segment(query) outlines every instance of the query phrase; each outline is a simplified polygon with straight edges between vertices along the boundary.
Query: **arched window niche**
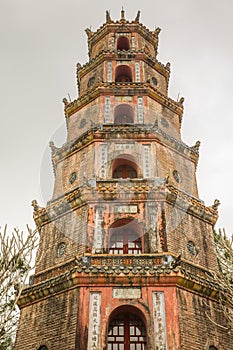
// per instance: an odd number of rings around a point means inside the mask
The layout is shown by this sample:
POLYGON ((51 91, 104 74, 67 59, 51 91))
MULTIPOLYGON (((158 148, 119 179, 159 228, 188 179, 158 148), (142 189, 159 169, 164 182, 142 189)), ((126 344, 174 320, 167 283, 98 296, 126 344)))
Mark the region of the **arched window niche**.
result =
POLYGON ((115 221, 113 225, 110 227, 109 232, 108 249, 108 253, 117 255, 122 254, 132 254, 134 255, 141 254, 143 249, 142 245, 142 231, 141 227, 135 219, 131 218, 122 218, 115 221))
POLYGON ((39 347, 38 350, 48 350, 47 346, 43 345, 39 347))
POLYGON ((118 179, 123 178, 121 179, 132 178, 130 179, 139 177, 138 176, 138 167, 135 159, 132 155, 126 154, 121 154, 113 160, 112 167, 112 177, 118 179))
POLYGON ((115 74, 115 82, 121 82, 123 83, 128 82, 132 82, 132 71, 130 67, 126 65, 120 65, 116 67, 115 74))
POLYGON ((124 50, 128 51, 130 48, 130 44, 129 39, 125 36, 120 36, 117 40, 117 50, 124 50))
POLYGON ((209 350, 218 350, 214 345, 210 345, 212 346, 209 346, 209 350))
POLYGON ((134 122, 134 110, 130 105, 126 104, 121 104, 117 106, 116 106, 114 110, 114 123, 117 124, 133 124, 134 122))
POLYGON ((129 305, 125 305, 118 308, 110 315, 108 327, 107 349, 110 350, 120 349, 121 350, 148 350, 147 341, 147 333, 146 324, 144 316, 140 310, 135 307, 129 305))

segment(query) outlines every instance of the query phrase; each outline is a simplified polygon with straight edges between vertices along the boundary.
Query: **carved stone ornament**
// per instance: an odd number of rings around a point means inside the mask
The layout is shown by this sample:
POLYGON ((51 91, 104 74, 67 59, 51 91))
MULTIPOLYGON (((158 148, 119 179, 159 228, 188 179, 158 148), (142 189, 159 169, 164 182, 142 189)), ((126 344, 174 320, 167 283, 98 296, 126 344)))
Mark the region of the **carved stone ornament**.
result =
POLYGON ((71 184, 73 184, 75 181, 77 177, 77 176, 76 172, 74 172, 70 175, 69 182, 71 184))
POLYGON ((57 257, 60 257, 64 255, 66 248, 66 244, 63 242, 59 244, 57 248, 57 257))
POLYGON ((182 179, 180 173, 176 170, 173 171, 173 176, 175 180, 177 183, 181 183, 182 181, 182 179))
POLYGON ((169 127, 169 123, 168 122, 165 118, 161 118, 161 123, 163 127, 168 128, 169 127))

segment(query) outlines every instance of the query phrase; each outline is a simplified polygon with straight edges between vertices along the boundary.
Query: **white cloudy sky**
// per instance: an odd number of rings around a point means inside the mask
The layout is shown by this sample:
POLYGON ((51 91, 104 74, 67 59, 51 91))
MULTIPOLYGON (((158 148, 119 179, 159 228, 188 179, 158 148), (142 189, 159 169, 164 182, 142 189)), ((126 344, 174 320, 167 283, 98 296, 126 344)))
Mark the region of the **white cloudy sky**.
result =
POLYGON ((233 233, 232 211, 233 129, 232 103, 233 65, 233 2, 229 0, 133 0, 118 1, 114 0, 87 1, 69 0, 0 0, 0 119, 1 123, 0 150, 0 225, 7 223, 11 226, 24 227, 26 223, 33 226, 31 200, 36 198, 41 206, 50 196, 48 189, 52 189, 53 177, 47 151, 48 142, 54 139, 57 146, 65 142, 65 131, 62 99, 69 93, 73 100, 76 96, 75 68, 77 62, 84 63, 87 59, 87 47, 84 29, 91 26, 94 31, 105 21, 105 10, 110 9, 113 20, 119 18, 122 4, 126 11, 126 17, 131 20, 135 17, 137 10, 141 9, 141 21, 151 30, 156 26, 161 27, 159 50, 159 60, 164 63, 171 62, 170 96, 176 100, 178 95, 185 97, 185 109, 182 133, 184 142, 192 146, 197 140, 201 140, 201 153, 197 172, 200 196, 204 200, 206 205, 212 205, 215 198, 221 200, 219 226, 225 227, 229 233, 233 233))

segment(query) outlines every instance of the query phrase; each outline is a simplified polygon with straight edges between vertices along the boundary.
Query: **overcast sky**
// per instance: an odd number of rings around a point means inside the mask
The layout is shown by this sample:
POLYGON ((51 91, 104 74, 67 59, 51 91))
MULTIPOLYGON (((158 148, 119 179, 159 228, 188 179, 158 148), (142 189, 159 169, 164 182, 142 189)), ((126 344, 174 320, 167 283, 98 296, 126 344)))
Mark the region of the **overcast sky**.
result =
POLYGON ((48 143, 52 139, 58 147, 65 142, 65 129, 62 99, 69 93, 72 99, 77 97, 75 76, 77 62, 84 63, 88 60, 85 28, 90 27, 95 31, 105 20, 105 10, 109 9, 113 19, 119 19, 122 4, 125 9, 127 19, 133 20, 139 8, 141 11, 141 21, 152 31, 156 25, 161 28, 158 59, 163 63, 171 62, 171 74, 169 96, 176 100, 178 95, 185 97, 185 109, 182 128, 183 141, 192 146, 197 140, 201 141, 200 157, 197 173, 200 198, 204 200, 206 205, 212 205, 216 197, 220 200, 218 227, 225 227, 229 233, 233 233, 233 216, 232 206, 233 190, 232 181, 233 159, 233 118, 232 114, 233 54, 233 2, 229 0, 159 0, 129 1, 103 0, 98 1, 58 0, 0 0, 0 96, 1 108, 0 167, 0 219, 1 225, 8 223, 10 227, 16 226, 22 228, 27 224, 33 227, 31 200, 36 199, 42 207, 50 199, 53 183, 51 164, 48 160, 48 143))

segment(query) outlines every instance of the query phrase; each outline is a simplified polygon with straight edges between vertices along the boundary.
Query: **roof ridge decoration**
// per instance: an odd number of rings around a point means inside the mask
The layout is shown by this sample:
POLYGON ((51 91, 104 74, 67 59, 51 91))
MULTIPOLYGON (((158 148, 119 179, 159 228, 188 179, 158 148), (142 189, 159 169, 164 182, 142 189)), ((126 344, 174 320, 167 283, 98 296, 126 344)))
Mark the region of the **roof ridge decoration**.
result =
POLYGON ((137 14, 134 21, 137 23, 139 23, 140 17, 140 10, 138 10, 137 14))
POLYGON ((102 24, 99 28, 94 31, 93 31, 89 28, 88 27, 85 31, 88 37, 88 40, 100 33, 105 27, 109 25, 111 26, 118 25, 116 26, 130 24, 139 25, 140 28, 145 31, 155 39, 157 39, 159 34, 161 30, 161 28, 155 26, 155 30, 149 30, 146 26, 141 23, 140 22, 140 14, 142 13, 138 9, 135 19, 131 21, 125 19, 125 11, 123 7, 122 7, 120 20, 115 20, 115 21, 111 18, 110 11, 111 10, 106 10, 106 18, 105 23, 102 24))
POLYGON ((110 14, 110 10, 106 10, 106 23, 112 23, 113 21, 111 18, 110 14))

